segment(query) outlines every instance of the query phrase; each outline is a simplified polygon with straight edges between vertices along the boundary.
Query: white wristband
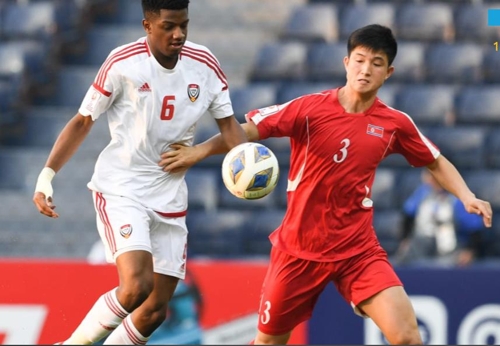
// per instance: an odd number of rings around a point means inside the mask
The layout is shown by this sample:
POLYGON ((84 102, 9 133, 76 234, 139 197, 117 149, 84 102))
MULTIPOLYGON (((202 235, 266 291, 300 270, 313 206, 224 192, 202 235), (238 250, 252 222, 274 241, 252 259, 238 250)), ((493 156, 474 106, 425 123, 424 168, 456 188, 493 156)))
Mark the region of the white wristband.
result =
POLYGON ((52 168, 48 167, 44 167, 40 173, 38 177, 35 189, 35 192, 40 192, 44 194, 46 198, 52 197, 53 195, 53 190, 51 182, 56 173, 55 172, 52 168))

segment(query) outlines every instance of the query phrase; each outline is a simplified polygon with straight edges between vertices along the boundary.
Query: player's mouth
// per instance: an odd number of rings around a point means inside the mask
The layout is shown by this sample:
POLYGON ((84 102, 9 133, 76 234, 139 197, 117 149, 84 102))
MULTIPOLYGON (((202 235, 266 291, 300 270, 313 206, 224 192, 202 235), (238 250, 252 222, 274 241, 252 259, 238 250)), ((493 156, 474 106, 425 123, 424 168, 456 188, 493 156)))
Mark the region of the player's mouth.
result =
POLYGON ((370 83, 370 81, 366 79, 358 79, 358 82, 365 85, 370 83))
POLYGON ((184 43, 184 41, 180 41, 178 42, 172 42, 170 45, 171 48, 176 49, 181 49, 183 47, 184 43))

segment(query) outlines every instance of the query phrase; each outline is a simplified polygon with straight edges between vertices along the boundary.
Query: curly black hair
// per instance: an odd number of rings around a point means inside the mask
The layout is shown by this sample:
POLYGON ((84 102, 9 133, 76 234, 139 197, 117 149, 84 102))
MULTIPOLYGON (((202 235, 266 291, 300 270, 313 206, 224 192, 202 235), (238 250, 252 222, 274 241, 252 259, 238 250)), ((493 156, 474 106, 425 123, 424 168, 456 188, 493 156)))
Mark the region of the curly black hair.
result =
POLYGON ((188 0, 142 0, 142 7, 144 16, 146 17, 147 13, 159 14, 161 9, 172 10, 180 10, 187 9, 190 1, 188 0))

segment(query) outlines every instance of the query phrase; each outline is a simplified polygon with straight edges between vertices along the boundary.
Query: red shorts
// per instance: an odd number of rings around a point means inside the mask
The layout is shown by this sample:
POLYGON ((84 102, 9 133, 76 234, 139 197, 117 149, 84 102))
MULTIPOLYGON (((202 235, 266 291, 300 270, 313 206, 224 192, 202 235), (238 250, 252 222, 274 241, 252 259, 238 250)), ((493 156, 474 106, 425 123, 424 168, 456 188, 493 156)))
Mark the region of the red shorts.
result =
POLYGON ((263 284, 259 315, 258 330, 266 334, 273 335, 281 335, 292 331, 297 325, 311 317, 313 310, 319 296, 330 281, 334 283, 338 291, 349 304, 356 305, 385 289, 394 286, 403 286, 388 260, 386 252, 379 246, 347 259, 333 262, 318 262, 301 259, 290 255, 273 247, 271 253, 270 264, 263 284))

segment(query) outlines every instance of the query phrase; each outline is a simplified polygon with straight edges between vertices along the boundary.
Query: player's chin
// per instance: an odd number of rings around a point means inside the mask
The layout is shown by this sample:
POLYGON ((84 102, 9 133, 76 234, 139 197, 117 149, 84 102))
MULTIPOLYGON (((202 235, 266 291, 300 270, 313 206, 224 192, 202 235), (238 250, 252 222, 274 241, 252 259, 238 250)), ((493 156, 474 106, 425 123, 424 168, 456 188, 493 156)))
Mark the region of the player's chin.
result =
POLYGON ((183 48, 184 45, 169 45, 165 50, 165 55, 172 57, 174 57, 178 56, 181 52, 183 48))

